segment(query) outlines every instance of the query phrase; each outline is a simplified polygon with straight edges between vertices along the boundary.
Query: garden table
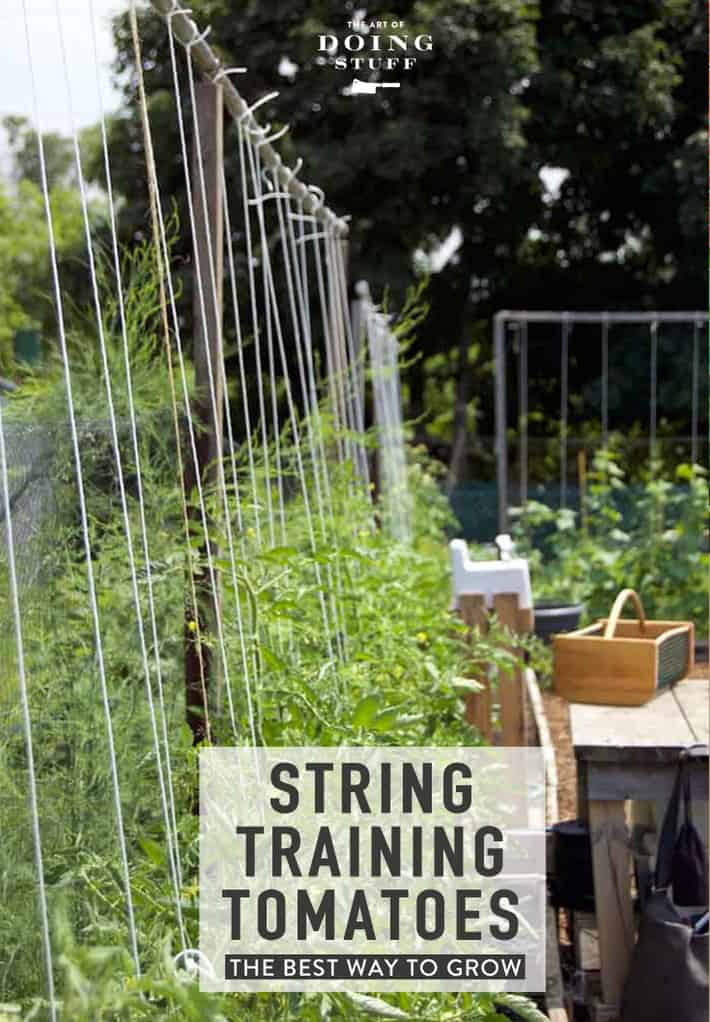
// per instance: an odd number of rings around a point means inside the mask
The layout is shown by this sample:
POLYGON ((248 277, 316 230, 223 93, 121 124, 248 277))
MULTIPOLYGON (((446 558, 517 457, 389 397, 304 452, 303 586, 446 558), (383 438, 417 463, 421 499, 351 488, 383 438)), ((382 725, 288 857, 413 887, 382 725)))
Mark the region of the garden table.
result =
MULTIPOLYGON (((578 812, 588 822, 591 837, 594 886, 599 943, 603 1005, 598 1006, 597 1019, 615 1019, 635 939, 630 880, 631 856, 625 810, 625 800, 639 800, 657 803, 659 821, 671 792, 680 752, 692 744, 708 743, 708 713, 710 680, 688 679, 666 690, 643 706, 633 707, 570 704, 571 735, 577 766, 578 812)), ((708 800, 708 763, 699 761, 694 764, 691 783, 693 798, 708 800)))

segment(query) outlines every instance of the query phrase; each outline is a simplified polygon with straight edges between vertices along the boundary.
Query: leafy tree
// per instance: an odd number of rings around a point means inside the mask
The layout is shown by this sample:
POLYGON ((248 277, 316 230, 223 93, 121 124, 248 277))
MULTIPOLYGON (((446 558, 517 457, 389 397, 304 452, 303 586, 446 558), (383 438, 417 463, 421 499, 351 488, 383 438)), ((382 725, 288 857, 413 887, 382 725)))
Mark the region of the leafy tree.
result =
MULTIPOLYGON (((29 180, 39 186, 41 184, 36 133, 30 121, 26 117, 12 115, 4 118, 2 124, 5 130, 13 161, 13 178, 17 181, 29 180)), ((71 139, 54 132, 48 132, 43 135, 44 154, 48 179, 52 184, 66 183, 73 179, 74 159, 71 139)))
POLYGON ((519 302, 529 302, 541 292, 560 293, 567 306, 702 308, 705 296, 704 265, 697 255, 704 229, 703 179, 707 146, 705 105, 706 39, 703 7, 695 0, 674 0, 670 4, 647 0, 631 4, 601 3, 568 3, 564 0, 542 0, 538 35, 541 66, 527 90, 530 113, 526 134, 538 158, 569 171, 557 201, 542 203, 535 224, 539 231, 526 243, 513 289, 519 302))
MULTIPOLYGON (((56 335, 56 318, 52 298, 47 229, 43 197, 39 188, 31 180, 23 180, 12 190, 0 184, 0 365, 5 373, 11 373, 12 342, 16 329, 38 328, 46 339, 56 335)), ((86 292, 84 267, 77 267, 76 258, 84 239, 80 205, 77 193, 63 186, 57 186, 50 192, 56 245, 62 275, 70 293, 77 297, 86 292)), ((68 301, 67 310, 71 315, 72 303, 68 301)))
MULTIPOLYGON (((200 25, 208 23, 226 61, 249 65, 238 86, 250 101, 277 86, 281 97, 262 111, 263 120, 292 126, 281 147, 286 162, 304 157, 303 178, 323 186, 334 209, 352 213, 350 268, 352 278, 367 277, 375 292, 389 286, 395 307, 415 272, 414 250, 430 250, 458 228, 462 242, 452 259, 431 278, 431 314, 418 339, 422 359, 409 367, 409 416, 419 420, 419 437, 431 442, 423 399, 430 358, 438 356, 453 413, 437 421, 445 449, 453 442, 452 480, 464 475, 468 433, 492 433, 492 411, 477 412, 476 392, 489 385, 489 316, 500 307, 700 307, 704 296, 701 261, 705 132, 704 23, 698 0, 571 3, 567 0, 399 0, 378 13, 379 19, 402 19, 411 37, 422 31, 433 35, 433 51, 418 53, 416 67, 400 76, 403 87, 360 99, 341 94, 349 73, 335 70, 317 49, 319 34, 343 36, 356 4, 301 0, 288 5, 230 0, 198 0, 192 7, 200 25), (540 170, 559 166, 566 174, 557 198, 541 185, 540 170)), ((126 109, 111 127, 118 187, 125 194, 124 229, 129 236, 146 230, 146 193, 130 35, 125 17, 116 20, 117 69, 126 84, 126 109)), ((151 114, 164 193, 185 204, 164 24, 150 12, 141 24, 151 114)), ((230 188, 238 188, 232 135, 226 155, 230 188)))

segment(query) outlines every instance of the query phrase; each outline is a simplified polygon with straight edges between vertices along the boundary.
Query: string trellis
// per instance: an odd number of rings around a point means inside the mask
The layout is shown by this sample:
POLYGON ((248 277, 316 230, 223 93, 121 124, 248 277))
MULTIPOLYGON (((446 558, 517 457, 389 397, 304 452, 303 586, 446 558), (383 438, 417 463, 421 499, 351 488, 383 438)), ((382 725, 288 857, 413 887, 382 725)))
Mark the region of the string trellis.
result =
MULTIPOLYGON (((135 0, 129 10, 151 225, 146 246, 156 279, 156 373, 162 374, 174 432, 155 441, 173 456, 173 507, 159 507, 153 490, 155 469, 135 391, 144 383, 135 364, 132 280, 119 243, 120 199, 114 187, 114 159, 101 89, 93 0, 85 0, 92 33, 108 244, 105 249, 94 222, 68 70, 71 59, 59 0, 55 0, 58 49, 71 134, 82 225, 104 422, 100 429, 101 483, 91 474, 97 452, 87 445, 83 419, 85 394, 56 245, 56 223, 35 85, 37 66, 26 3, 22 1, 56 318, 63 410, 71 453, 71 503, 80 529, 71 556, 80 567, 90 629, 86 658, 87 706, 95 701, 103 723, 103 739, 87 742, 94 777, 103 752, 113 817, 107 841, 117 854, 116 889, 136 975, 140 975, 147 937, 138 911, 135 873, 136 823, 125 778, 129 767, 115 736, 128 719, 149 738, 149 778, 172 898, 164 910, 174 931, 178 958, 190 954, 185 912, 186 865, 178 808, 181 769, 174 745, 183 713, 166 657, 181 646, 199 669, 192 691, 201 703, 195 738, 260 743, 264 697, 272 667, 262 651, 274 645, 297 659, 316 645, 322 656, 319 678, 333 677, 335 699, 341 698, 349 650, 343 548, 349 538, 339 533, 337 510, 340 492, 358 490, 363 517, 351 529, 373 528, 362 369, 349 314, 346 251, 347 222, 330 211, 319 188, 302 184, 299 165, 288 168, 273 145, 287 131, 260 125, 255 113, 274 93, 248 105, 202 33, 176 0, 151 0, 163 20, 178 138, 194 294, 192 337, 202 353, 201 371, 189 356, 185 302, 175 271, 172 205, 156 161, 148 93, 150 69, 144 58, 135 0), (265 587, 272 562, 316 610, 317 634, 306 634, 292 618, 263 622, 253 615, 253 581, 244 564, 262 562, 265 587), (221 162, 215 176, 204 154, 204 138, 214 127, 202 121, 200 91, 205 85, 218 95, 232 123, 224 135, 231 171, 221 162), (142 697, 131 691, 131 708, 126 717, 114 672, 118 656, 142 678, 142 697), (112 601, 119 599, 132 621, 133 637, 118 643, 112 636, 112 601), (182 562, 176 570, 160 551, 166 519, 180 538, 182 562), (99 510, 105 500, 119 508, 120 530, 110 534, 99 510), (216 465, 205 458, 205 429, 215 423, 216 465), (112 590, 118 578, 126 582, 120 598, 112 590), (176 587, 182 615, 174 617, 176 587)), ((37 657, 28 656, 24 621, 34 593, 18 574, 18 522, 6 439, 14 405, 0 408, 0 479, 15 676, 19 692, 47 1003, 51 1019, 58 1019, 57 966, 46 864, 55 840, 43 823, 43 749, 34 728, 33 692, 41 686, 37 657)), ((378 425, 397 411, 390 385, 379 382, 375 402, 378 425)), ((386 377, 392 351, 372 335, 372 349, 386 377)))
POLYGON ((355 286, 358 294, 357 314, 354 318, 366 339, 371 371, 374 417, 377 434, 377 459, 383 523, 389 534, 397 541, 407 542, 411 536, 411 505, 408 484, 399 367, 399 343, 390 325, 390 317, 374 305, 367 282, 361 281, 355 286))
MULTIPOLYGON (((683 374, 689 412, 689 436, 671 438, 676 446, 680 440, 693 463, 698 464, 702 433, 700 418, 702 378, 700 369, 698 340, 707 316, 699 311, 502 311, 496 314, 494 322, 495 366, 495 442, 497 474, 498 527, 503 532, 508 525, 510 499, 509 472, 508 406, 517 404, 518 446, 518 491, 515 502, 522 505, 531 494, 530 425, 535 410, 531 405, 530 351, 534 336, 538 357, 544 350, 552 368, 546 387, 559 393, 559 433, 556 456, 560 506, 565 509, 570 502, 569 463, 574 439, 570 434, 571 396, 571 375, 574 357, 581 348, 599 353, 599 398, 593 407, 584 406, 589 421, 599 417, 600 428, 597 440, 605 448, 616 425, 610 395, 620 385, 619 360, 630 349, 636 358, 647 358, 648 374, 638 391, 647 397, 647 454, 653 463, 660 455, 659 427, 666 409, 663 404, 678 399, 667 387, 661 388, 662 339, 672 334, 674 347, 680 347, 688 372, 683 374), (509 392, 510 368, 508 364, 511 346, 517 353, 517 387, 509 392), (616 375, 610 360, 610 351, 616 354, 616 375)), ((583 447, 596 441, 589 429, 581 441, 583 447)))

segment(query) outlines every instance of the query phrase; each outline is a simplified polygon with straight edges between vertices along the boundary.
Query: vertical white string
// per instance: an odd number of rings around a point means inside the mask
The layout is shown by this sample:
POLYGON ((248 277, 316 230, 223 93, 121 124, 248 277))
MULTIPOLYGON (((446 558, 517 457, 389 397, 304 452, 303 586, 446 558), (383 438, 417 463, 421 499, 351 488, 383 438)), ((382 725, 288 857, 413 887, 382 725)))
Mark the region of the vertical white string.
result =
POLYGON ((293 269, 295 289, 301 316, 303 345, 298 347, 300 370, 303 374, 304 406, 310 410, 308 418, 309 440, 316 448, 312 453, 317 498, 323 539, 331 544, 334 556, 334 574, 327 565, 332 617, 336 625, 336 639, 339 655, 344 658, 346 654, 347 630, 342 599, 342 581, 340 565, 340 552, 333 503, 329 468, 322 431, 319 401, 314 369, 312 328, 310 311, 308 281, 308 255, 304 241, 304 222, 315 218, 304 217, 302 203, 299 203, 299 214, 293 214, 290 199, 286 204, 286 226, 291 253, 289 270, 293 269), (300 254, 294 230, 294 220, 299 223, 300 254), (326 513, 332 529, 329 534, 325 519, 326 513), (336 585, 333 591, 333 573, 336 585))
MULTIPOLYGON (((185 485, 185 472, 179 416, 170 338, 170 327, 168 315, 168 301, 165 290, 165 275, 170 273, 169 262, 165 262, 160 234, 160 219, 162 214, 159 208, 160 197, 156 185, 157 179, 143 69, 143 62, 136 10, 136 0, 131 0, 129 8, 129 18, 136 74, 147 177, 152 239, 155 255, 158 281, 160 316, 168 373, 171 403, 172 422, 176 443, 175 447, 181 503, 181 512, 186 544, 186 559, 189 566, 192 562, 193 550, 185 485)), ((199 609, 195 576, 191 569, 188 573, 197 656, 204 710, 206 735, 210 735, 210 723, 199 609)))
MULTIPOLYGON (((287 220, 294 265, 298 265, 298 249, 300 245, 300 274, 297 279, 304 326, 304 352, 311 412, 318 452, 327 515, 330 523, 330 542, 333 547, 335 571, 335 593, 333 597, 333 612, 337 625, 337 640, 340 654, 345 658, 347 654, 347 624, 343 600, 343 589, 337 521, 335 511, 328 458, 325 446, 318 389, 316 379, 313 346, 312 326, 309 301, 310 293, 308 285, 308 255, 306 243, 311 238, 304 233, 305 223, 316 223, 315 217, 303 214, 303 204, 299 202, 297 215, 291 211, 289 202, 287 220), (299 235, 296 240, 293 225, 294 221, 298 223, 299 235)), ((324 294, 319 286, 319 303, 322 316, 325 308, 324 294)), ((324 318, 322 324, 325 339, 328 324, 324 318)))
MULTIPOLYGON (((269 542, 273 548, 275 544, 274 518, 270 480, 270 462, 261 356, 261 340, 254 267, 255 259, 253 248, 246 166, 244 130, 242 124, 238 122, 239 161, 245 230, 245 237, 253 339, 255 354, 255 366, 260 428, 261 426, 262 455, 264 466, 265 489, 269 534, 269 542)), ((259 524, 257 517, 257 540, 260 544, 259 524)))
MULTIPOLYGON (((226 178, 223 165, 222 172, 223 200, 225 223, 225 234, 227 241, 228 272, 235 325, 241 396, 243 408, 249 472, 251 487, 257 547, 261 542, 259 496, 256 474, 249 400, 244 358, 244 345, 241 324, 241 317, 237 290, 235 262, 226 178)), ((255 696, 256 712, 259 713, 259 665, 256 650, 252 645, 251 655, 253 676, 256 690, 255 696)), ((236 464, 232 461, 232 470, 236 477, 236 464)), ((238 587, 235 591, 235 598, 239 600, 238 587)), ((246 549, 242 536, 242 551, 246 549)))
MULTIPOLYGON (((108 742, 113 799, 117 825, 120 857, 125 895, 130 946, 136 972, 140 976, 140 965, 128 860, 120 793, 120 786, 106 673, 93 566, 93 558, 84 485, 83 471, 65 329, 63 299, 60 281, 46 164, 28 19, 27 2, 23 0, 23 18, 31 86, 32 104, 37 136, 40 177, 48 234, 53 291, 56 309, 59 345, 62 364, 78 495, 82 537, 86 564, 89 601, 93 627, 98 671, 108 742)), ((56 9, 58 22, 61 26, 59 4, 57 0, 56 9)), ((60 37, 63 61, 66 65, 63 42, 60 37)))
MULTIPOLYGON (((180 321, 170 265, 170 257, 160 195, 160 189, 153 155, 151 131, 145 108, 143 112, 146 130, 147 166, 150 186, 156 198, 155 206, 160 248, 165 269, 168 297, 179 370, 190 452, 195 468, 195 484, 205 547, 209 582, 215 605, 215 619, 218 646, 223 667, 230 719, 233 735, 238 736, 231 697, 231 686, 222 620, 216 603, 217 585, 213 554, 198 455, 182 341, 180 321)), ((173 33, 169 30, 168 36, 172 62, 175 60, 173 33)))
POLYGON ((372 369, 372 389, 374 401, 374 412, 378 438, 378 464, 380 471, 380 498, 384 513, 383 518, 390 536, 399 541, 408 542, 410 535, 410 507, 403 434, 399 373, 399 352, 397 339, 390 328, 389 317, 376 308, 371 302, 368 289, 362 300, 365 306, 364 317, 367 329, 368 347, 372 369))
MULTIPOLYGON (((315 491, 315 499, 321 540, 325 547, 329 540, 325 518, 319 453, 314 432, 314 417, 317 413, 311 404, 303 351, 306 333, 309 328, 304 310, 304 302, 300 279, 300 267, 293 234, 293 225, 289 217, 290 202, 286 205, 286 217, 282 206, 282 199, 278 194, 278 178, 274 175, 275 200, 279 225, 297 365, 303 403, 305 411, 305 423, 315 491)), ((342 660, 342 642, 334 594, 334 583, 331 565, 327 563, 325 569, 330 610, 339 654, 342 660)))
POLYGON ((366 453, 363 443, 365 429, 364 416, 358 380, 359 367, 352 331, 352 326, 349 311, 343 241, 333 231, 332 240, 336 287, 339 301, 339 316, 345 343, 345 362, 349 369, 347 376, 352 410, 351 414, 353 427, 358 439, 353 442, 356 456, 356 467, 365 485, 369 501, 373 500, 369 483, 369 470, 366 453))
MULTIPOLYGON (((260 542, 260 514, 253 445, 251 417, 244 357, 244 344, 242 331, 240 310, 237 289, 234 250, 226 176, 223 164, 222 171, 222 186, 229 282, 235 326, 241 398, 242 403, 249 472, 252 491, 252 501, 258 542, 260 542)), ((233 470, 236 474, 236 467, 233 463, 233 470)))
POLYGON ((342 464, 345 458, 345 452, 342 434, 342 426, 339 410, 337 380, 333 356, 334 343, 330 301, 327 293, 324 269, 320 246, 320 238, 325 236, 316 231, 311 237, 314 248, 316 271, 317 288, 320 306, 326 356, 326 373, 332 421, 335 432, 336 449, 339 463, 342 464))
POLYGON ((269 244, 264 215, 261 169, 258 152, 249 138, 246 147, 250 169, 254 199, 260 235, 261 251, 262 286, 264 298, 268 376, 274 452, 274 462, 281 543, 285 545, 287 541, 283 479, 283 467, 281 453, 281 434, 279 422, 277 373, 274 343, 274 323, 272 306, 269 296, 269 244))
POLYGON ((162 726, 162 735, 166 777, 164 778, 152 691, 146 639, 143 625, 136 566, 113 400, 111 383, 96 276, 78 143, 75 131, 74 138, 93 290, 102 363, 127 548, 133 598, 136 611, 139 638, 158 772, 161 801, 165 818, 169 860, 176 905, 176 916, 183 948, 186 944, 181 902, 181 871, 178 834, 170 751, 159 648, 159 640, 144 497, 131 365, 114 200, 103 99, 99 69, 93 0, 89 0, 89 13, 107 194, 114 270, 116 281, 131 440, 135 467, 140 529, 153 648, 153 659, 162 726))
MULTIPOLYGON (((256 205, 261 238, 262 257, 265 269, 265 281, 268 293, 266 297, 271 303, 276 339, 282 366, 282 375, 293 440, 294 452, 301 489, 310 548, 313 553, 317 553, 317 546, 313 523, 312 512, 301 451, 299 427, 289 377, 289 364, 286 354, 278 304, 274 283, 263 209, 263 198, 259 181, 257 160, 250 159, 250 165, 254 195, 259 200, 256 205)), ((324 595, 320 567, 316 559, 313 564, 318 597, 325 631, 325 638, 329 659, 335 660, 329 624, 329 617, 324 595)))
POLYGON ((18 587, 6 448, 2 410, 2 399, 0 399, 0 486, 2 490, 10 592, 15 640, 16 658, 27 765, 34 859, 37 876, 43 951, 46 974, 47 992, 52 1022, 57 1020, 53 971, 53 964, 44 871, 31 719, 25 662, 21 612, 18 587))
POLYGON ((356 425, 352 418, 352 407, 349 399, 347 367, 340 306, 340 296, 333 255, 333 232, 327 229, 324 244, 324 252, 329 309, 332 326, 331 331, 331 357, 338 401, 340 429, 345 432, 344 447, 347 458, 351 461, 354 472, 358 470, 357 457, 354 446, 356 425))
MULTIPOLYGON (((206 230, 207 250, 214 316, 218 334, 217 369, 223 391, 223 407, 226 420, 228 453, 232 470, 232 479, 238 515, 241 517, 234 445, 228 396, 228 387, 222 349, 221 322, 221 306, 218 295, 213 241, 208 226, 208 201, 192 62, 189 49, 187 53, 188 76, 192 109, 200 193, 206 230)), ((244 680, 249 728, 252 744, 256 746, 256 733, 252 689, 237 576, 235 548, 230 510, 223 465, 220 457, 218 468, 218 485, 221 494, 231 576, 235 599, 235 609, 244 680)), ((188 198, 190 208, 203 330, 207 332, 207 322, 192 200, 188 198)), ((214 422, 218 421, 216 391, 214 380, 210 345, 206 342, 206 359, 214 422)), ((191 192, 191 177, 188 166, 184 132, 182 128, 181 137, 186 186, 189 196, 191 192)), ((174 80, 176 95, 179 91, 179 82, 174 80)))
MULTIPOLYGON (((210 403, 214 424, 219 421, 218 410, 208 330, 208 324, 194 208, 192 197, 192 186, 176 58, 171 21, 168 21, 169 46, 184 178, 195 265, 194 277, 196 281, 200 308, 201 329, 203 333, 210 403)), ((206 551, 210 568, 210 583, 216 624, 222 659, 229 715, 233 733, 237 734, 236 721, 219 604, 216 574, 214 570, 212 551, 205 532, 206 551)), ((224 489, 223 462, 219 456, 217 465, 218 489, 224 489)), ((195 476, 199 479, 201 470, 199 460, 195 458, 195 476)), ((194 87, 190 77, 193 109, 195 104, 194 87)), ((187 53, 188 68, 192 69, 189 49, 187 53)), ((228 528, 232 524, 227 510, 226 522, 228 528)), ((218 437, 218 449, 221 455, 222 438, 218 437)), ((203 505, 201 509, 206 525, 207 515, 203 505)), ((214 270, 212 266, 212 282, 216 292, 214 270)), ((202 502, 202 484, 200 479, 199 490, 202 502)), ((221 352, 221 339, 218 335, 218 346, 221 352)), ((198 161, 202 157, 197 145, 198 161)), ((205 218, 207 221, 207 210, 205 197, 205 218)), ((205 234, 209 235, 208 227, 205 234)))

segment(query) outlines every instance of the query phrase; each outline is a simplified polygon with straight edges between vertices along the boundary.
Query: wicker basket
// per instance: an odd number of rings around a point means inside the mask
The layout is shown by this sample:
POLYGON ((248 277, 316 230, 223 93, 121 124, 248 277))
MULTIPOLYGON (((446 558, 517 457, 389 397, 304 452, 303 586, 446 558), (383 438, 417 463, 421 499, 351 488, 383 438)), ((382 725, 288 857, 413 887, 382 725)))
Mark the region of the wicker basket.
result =
POLYGON ((646 619, 641 602, 635 591, 626 588, 616 598, 609 617, 586 628, 563 635, 554 636, 554 689, 570 701, 611 705, 642 705, 660 690, 685 678, 692 671, 694 652, 694 625, 690 622, 651 621, 646 619), (634 602, 638 613, 638 619, 620 619, 623 606, 630 599, 634 602))

